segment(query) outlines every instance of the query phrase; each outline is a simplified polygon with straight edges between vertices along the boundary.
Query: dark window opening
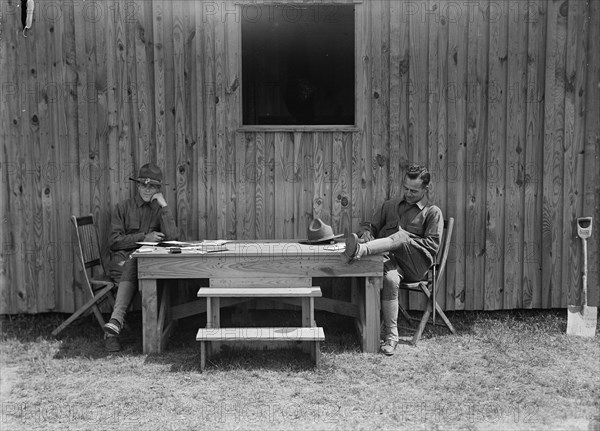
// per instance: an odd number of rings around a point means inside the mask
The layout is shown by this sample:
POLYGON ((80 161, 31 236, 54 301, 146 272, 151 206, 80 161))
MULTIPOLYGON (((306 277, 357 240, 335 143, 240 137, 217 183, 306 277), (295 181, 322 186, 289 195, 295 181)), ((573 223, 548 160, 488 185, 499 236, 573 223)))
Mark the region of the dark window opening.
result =
POLYGON ((280 4, 264 5, 242 5, 242 75, 243 125, 354 125, 355 100, 354 19, 354 5, 284 5, 280 4))

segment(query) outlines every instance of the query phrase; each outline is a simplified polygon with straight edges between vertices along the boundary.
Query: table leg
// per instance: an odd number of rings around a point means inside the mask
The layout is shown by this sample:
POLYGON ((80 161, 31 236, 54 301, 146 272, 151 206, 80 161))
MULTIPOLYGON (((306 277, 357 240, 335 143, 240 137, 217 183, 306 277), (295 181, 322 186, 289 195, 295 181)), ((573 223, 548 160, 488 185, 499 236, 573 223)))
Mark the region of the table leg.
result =
POLYGON ((157 281, 154 279, 143 279, 139 281, 140 290, 142 301, 143 345, 143 353, 147 354, 160 352, 160 335, 158 331, 158 296, 157 281))
POLYGON ((379 348, 380 326, 380 295, 382 284, 382 277, 365 277, 365 283, 364 306, 364 315, 365 321, 363 322, 364 333, 362 334, 363 352, 376 353, 379 348))

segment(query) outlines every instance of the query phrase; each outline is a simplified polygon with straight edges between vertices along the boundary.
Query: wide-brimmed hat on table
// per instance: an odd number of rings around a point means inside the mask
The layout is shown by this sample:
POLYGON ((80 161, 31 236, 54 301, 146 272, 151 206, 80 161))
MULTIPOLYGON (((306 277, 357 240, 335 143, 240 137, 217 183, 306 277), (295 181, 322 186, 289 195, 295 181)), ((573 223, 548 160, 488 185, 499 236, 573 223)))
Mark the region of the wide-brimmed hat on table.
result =
POLYGON ((139 171, 137 178, 130 177, 129 179, 145 185, 151 184, 156 185, 162 185, 162 181, 163 175, 161 170, 155 163, 149 163, 142 166, 139 171))
POLYGON ((318 244, 322 243, 327 244, 332 242, 336 238, 343 236, 343 234, 335 235, 333 231, 332 227, 326 224, 319 218, 315 218, 310 224, 307 230, 307 239, 299 241, 300 243, 307 244, 318 244))

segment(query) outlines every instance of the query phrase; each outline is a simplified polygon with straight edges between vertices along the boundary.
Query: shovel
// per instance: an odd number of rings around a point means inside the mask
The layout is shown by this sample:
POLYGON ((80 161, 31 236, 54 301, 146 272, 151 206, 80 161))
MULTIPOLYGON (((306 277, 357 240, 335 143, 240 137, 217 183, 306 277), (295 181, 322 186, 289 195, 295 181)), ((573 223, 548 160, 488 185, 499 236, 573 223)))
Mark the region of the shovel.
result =
POLYGON ((587 305, 587 245, 586 240, 591 236, 592 226, 592 217, 583 217, 577 219, 577 229, 579 238, 582 240, 583 252, 582 290, 581 296, 583 305, 579 306, 568 305, 567 335, 573 335, 587 337, 595 337, 597 321, 597 307, 591 307, 587 305))

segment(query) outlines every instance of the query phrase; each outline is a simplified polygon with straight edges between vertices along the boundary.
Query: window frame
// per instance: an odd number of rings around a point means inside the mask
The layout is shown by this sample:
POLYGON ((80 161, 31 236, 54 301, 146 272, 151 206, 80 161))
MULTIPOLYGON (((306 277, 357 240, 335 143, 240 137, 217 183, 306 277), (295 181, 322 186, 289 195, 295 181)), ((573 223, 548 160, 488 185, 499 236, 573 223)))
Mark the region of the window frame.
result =
MULTIPOLYGON (((344 125, 335 124, 327 125, 243 125, 243 92, 242 47, 242 18, 238 23, 238 39, 239 53, 237 57, 237 66, 239 79, 238 122, 237 132, 355 132, 360 131, 359 122, 359 113, 363 111, 365 101, 360 96, 359 89, 365 88, 365 75, 361 68, 361 60, 366 54, 366 43, 364 43, 363 24, 365 18, 363 1, 355 0, 341 1, 327 1, 308 3, 310 5, 354 5, 354 108, 354 124, 344 125)), ((236 12, 241 16, 241 7, 248 5, 277 5, 285 2, 273 0, 259 1, 254 0, 245 2, 235 1, 236 12)))

